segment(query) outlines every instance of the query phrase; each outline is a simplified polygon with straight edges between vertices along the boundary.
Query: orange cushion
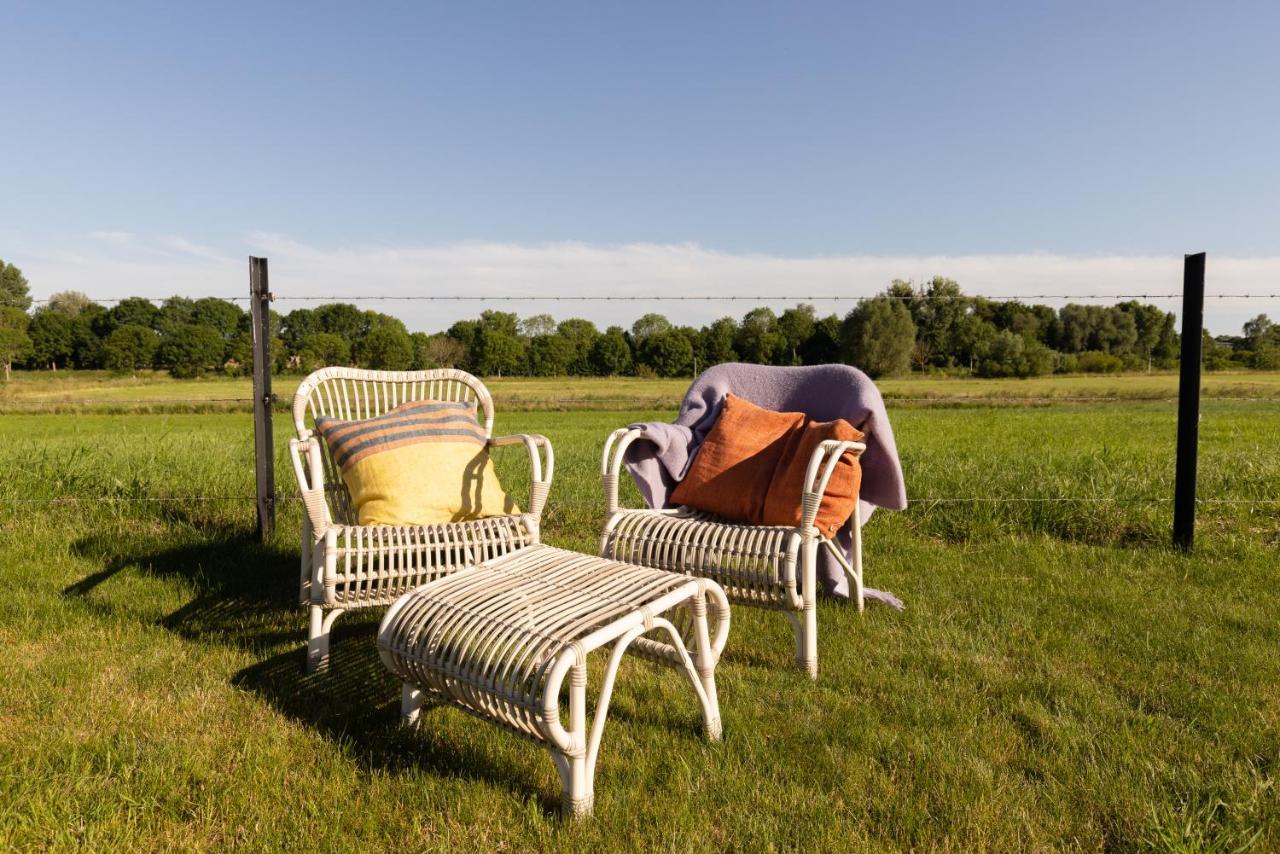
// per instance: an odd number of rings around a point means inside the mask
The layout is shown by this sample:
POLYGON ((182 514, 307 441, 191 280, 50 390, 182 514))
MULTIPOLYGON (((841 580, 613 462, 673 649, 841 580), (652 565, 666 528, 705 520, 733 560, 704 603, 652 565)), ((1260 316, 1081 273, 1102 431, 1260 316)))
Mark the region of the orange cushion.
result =
MULTIPOLYGON (((686 475, 671 495, 673 503, 695 507, 729 519, 760 525, 798 526, 801 518, 801 494, 808 462, 818 444, 827 439, 857 441, 864 435, 846 421, 814 422, 802 413, 781 413, 763 409, 730 393, 714 426, 705 438, 686 475)), ((820 505, 816 526, 829 537, 852 515, 860 484, 860 467, 855 456, 847 453, 837 466, 820 505)))
POLYGON ((775 472, 793 432, 801 429, 805 416, 801 413, 780 413, 763 409, 742 398, 729 394, 714 425, 699 448, 689 470, 672 493, 671 502, 704 510, 731 520, 763 524, 765 500, 775 472))
MULTIPOLYGON (((802 428, 794 432, 775 473, 765 501, 763 524, 795 526, 800 525, 802 510, 801 502, 805 475, 811 457, 820 443, 827 440, 846 441, 861 441, 865 435, 843 419, 826 422, 807 420, 802 428)), ((847 451, 836 465, 820 503, 815 525, 824 536, 831 538, 852 515, 859 495, 861 476, 860 462, 854 453, 847 451)), ((819 483, 826 464, 825 460, 815 476, 819 483)))

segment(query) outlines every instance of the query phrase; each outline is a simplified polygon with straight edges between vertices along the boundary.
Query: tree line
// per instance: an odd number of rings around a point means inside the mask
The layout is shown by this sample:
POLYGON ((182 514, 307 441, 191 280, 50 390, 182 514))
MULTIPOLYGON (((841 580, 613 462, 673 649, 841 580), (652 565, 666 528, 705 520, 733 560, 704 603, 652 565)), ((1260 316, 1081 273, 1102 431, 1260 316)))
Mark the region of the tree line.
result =
MULTIPOLYGON (((589 320, 488 311, 438 333, 410 332, 399 318, 339 302, 270 316, 274 371, 304 373, 332 363, 393 370, 456 367, 484 376, 690 376, 713 364, 735 360, 783 366, 842 362, 858 366, 874 377, 920 371, 996 377, 1169 368, 1177 364, 1179 343, 1174 314, 1134 300, 1111 306, 1069 304, 1060 308, 964 295, 956 282, 938 276, 923 285, 895 280, 881 295, 862 301, 844 315, 820 315, 811 304, 800 304, 779 313, 764 306, 699 327, 677 324, 657 312, 643 315, 628 328, 613 325, 602 330, 589 320)), ((7 380, 11 366, 33 369, 103 369, 122 373, 161 368, 182 379, 209 373, 246 374, 252 370, 252 336, 249 313, 231 301, 174 296, 159 303, 133 296, 106 307, 73 290, 56 294, 33 312, 27 281, 16 267, 0 261, 0 353, 7 380)), ((1241 336, 1205 337, 1205 363, 1210 370, 1238 367, 1280 369, 1280 328, 1262 314, 1245 325, 1241 336)))

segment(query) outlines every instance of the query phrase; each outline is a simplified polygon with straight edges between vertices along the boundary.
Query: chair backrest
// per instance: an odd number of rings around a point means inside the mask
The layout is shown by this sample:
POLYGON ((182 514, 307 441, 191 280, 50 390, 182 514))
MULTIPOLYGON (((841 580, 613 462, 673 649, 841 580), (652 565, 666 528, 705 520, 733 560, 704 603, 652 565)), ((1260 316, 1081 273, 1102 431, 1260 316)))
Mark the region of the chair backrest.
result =
MULTIPOLYGON (((464 371, 446 368, 418 371, 383 371, 334 366, 322 368, 307 376, 299 385, 295 393, 292 408, 294 424, 299 440, 313 435, 314 421, 317 416, 330 416, 346 420, 361 420, 378 416, 406 402, 428 400, 476 402, 478 414, 482 417, 486 436, 492 437, 494 417, 493 400, 488 390, 478 378, 464 371)), ((335 521, 340 524, 357 525, 356 512, 337 466, 333 462, 326 443, 321 439, 319 443, 325 465, 326 498, 335 521)))

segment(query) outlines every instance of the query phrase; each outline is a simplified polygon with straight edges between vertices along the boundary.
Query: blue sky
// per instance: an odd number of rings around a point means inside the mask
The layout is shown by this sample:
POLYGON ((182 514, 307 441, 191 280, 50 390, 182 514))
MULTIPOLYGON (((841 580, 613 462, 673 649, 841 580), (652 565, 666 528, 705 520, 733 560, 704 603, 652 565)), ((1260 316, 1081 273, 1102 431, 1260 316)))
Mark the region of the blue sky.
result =
MULTIPOLYGON (((37 293, 75 286, 94 295, 242 292, 244 255, 270 252, 275 280, 294 292, 526 292, 556 285, 569 294, 616 288, 733 293, 743 285, 772 292, 872 293, 894 276, 953 275, 975 293, 1126 291, 1128 281, 1175 291, 1182 252, 1208 250, 1211 289, 1280 291, 1280 50, 1280 3, 932 3, 232 4, 72 4, 45 2, 4 7, 0 84, 6 127, 0 141, 0 256, 25 268, 37 293)), ((1226 331, 1247 308, 1211 309, 1210 320, 1226 331)), ((425 328, 448 319, 437 312, 416 319, 425 328)))

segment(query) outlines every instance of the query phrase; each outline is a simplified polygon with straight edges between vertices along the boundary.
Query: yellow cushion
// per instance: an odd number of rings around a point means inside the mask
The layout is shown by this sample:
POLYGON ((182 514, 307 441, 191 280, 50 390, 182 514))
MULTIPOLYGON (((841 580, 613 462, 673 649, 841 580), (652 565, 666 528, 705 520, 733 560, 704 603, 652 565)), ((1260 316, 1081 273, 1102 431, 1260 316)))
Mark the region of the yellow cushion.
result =
POLYGON ((518 506, 502 489, 488 453, 487 437, 477 419, 475 403, 420 401, 400 405, 381 416, 357 421, 345 421, 323 416, 316 419, 316 430, 324 437, 351 496, 361 525, 425 525, 520 513, 518 506))

